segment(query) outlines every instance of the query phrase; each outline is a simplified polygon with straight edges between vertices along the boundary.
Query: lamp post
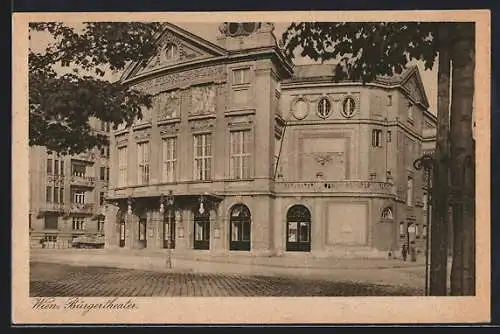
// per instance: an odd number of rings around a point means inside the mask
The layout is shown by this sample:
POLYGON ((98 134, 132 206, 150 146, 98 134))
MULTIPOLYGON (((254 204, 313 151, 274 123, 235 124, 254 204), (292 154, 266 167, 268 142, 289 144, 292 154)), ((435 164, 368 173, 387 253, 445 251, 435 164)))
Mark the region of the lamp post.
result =
MULTIPOLYGON (((174 199, 172 190, 169 190, 166 200, 167 209, 168 213, 168 229, 164 226, 164 232, 167 238, 167 259, 166 263, 168 268, 172 268, 172 261, 171 242, 171 238, 172 220, 171 222, 172 211, 174 203, 174 199)), ((160 197, 160 212, 162 217, 163 224, 165 221, 165 215, 164 217, 165 209, 165 198, 163 194, 160 197)))
POLYGON ((431 223, 430 218, 430 208, 431 208, 429 204, 431 199, 431 185, 430 185, 433 166, 434 164, 434 159, 432 155, 428 154, 424 154, 423 156, 415 160, 413 164, 415 169, 419 170, 424 169, 425 176, 426 180, 427 198, 426 203, 426 239, 425 262, 425 295, 429 295, 430 275, 429 265, 430 249, 430 240, 431 236, 430 231, 431 231, 430 227, 431 223))

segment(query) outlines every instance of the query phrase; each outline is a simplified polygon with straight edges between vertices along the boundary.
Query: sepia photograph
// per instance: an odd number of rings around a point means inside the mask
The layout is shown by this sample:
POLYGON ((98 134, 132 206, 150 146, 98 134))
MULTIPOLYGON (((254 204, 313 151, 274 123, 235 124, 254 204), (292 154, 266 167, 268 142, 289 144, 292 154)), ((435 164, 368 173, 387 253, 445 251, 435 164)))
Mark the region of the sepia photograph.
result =
POLYGON ((13 313, 28 323, 75 322, 152 323, 244 323, 425 322, 487 320, 489 315, 489 187, 490 15, 488 11, 438 11, 430 13, 409 11, 389 16, 387 12, 349 13, 252 13, 152 13, 18 14, 14 14, 13 30, 23 33, 14 46, 14 127, 20 126, 13 141, 13 182, 19 182, 13 220, 13 290, 13 313), (415 309, 395 318, 410 301, 415 309))

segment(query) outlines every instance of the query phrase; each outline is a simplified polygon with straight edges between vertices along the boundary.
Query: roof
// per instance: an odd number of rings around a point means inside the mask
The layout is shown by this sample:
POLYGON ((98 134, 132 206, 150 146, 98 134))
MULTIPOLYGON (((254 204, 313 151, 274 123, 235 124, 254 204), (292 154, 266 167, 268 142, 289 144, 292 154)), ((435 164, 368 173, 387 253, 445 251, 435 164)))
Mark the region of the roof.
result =
MULTIPOLYGON (((412 65, 403 70, 401 74, 395 74, 391 76, 377 76, 371 84, 376 84, 393 88, 398 87, 414 98, 417 102, 421 103, 426 108, 430 107, 427 97, 417 65, 412 65)), ((294 68, 294 73, 291 79, 283 80, 283 84, 294 84, 307 83, 311 84, 318 83, 333 82, 334 76, 335 63, 331 63, 329 64, 318 64, 296 65, 294 68)), ((362 81, 355 81, 355 83, 359 83, 362 81)), ((343 82, 347 83, 350 81, 345 81, 343 82)))
MULTIPOLYGON (((294 73, 292 81, 297 80, 304 79, 333 78, 333 75, 336 64, 334 63, 332 64, 318 64, 296 65, 294 68, 294 73)), ((388 84, 399 84, 413 71, 416 66, 412 66, 405 69, 401 74, 397 74, 390 76, 377 76, 376 80, 388 84)))

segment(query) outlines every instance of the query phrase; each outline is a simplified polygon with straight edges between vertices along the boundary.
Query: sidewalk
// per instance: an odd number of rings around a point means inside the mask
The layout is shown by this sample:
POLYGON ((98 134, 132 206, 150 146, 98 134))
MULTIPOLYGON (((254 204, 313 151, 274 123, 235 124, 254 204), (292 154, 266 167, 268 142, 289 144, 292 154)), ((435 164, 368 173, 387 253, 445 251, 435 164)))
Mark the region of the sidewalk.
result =
POLYGON ((30 255, 30 262, 45 262, 84 266, 99 266, 167 272, 182 272, 228 274, 249 275, 255 276, 294 277, 379 284, 408 286, 423 289, 425 268, 422 256, 415 262, 408 261, 381 259, 356 259, 316 258, 308 256, 258 257, 235 255, 211 255, 193 252, 189 253, 180 253, 172 252, 172 269, 167 268, 167 253, 164 249, 160 251, 138 250, 110 250, 104 249, 94 250, 72 249, 32 249, 30 255))

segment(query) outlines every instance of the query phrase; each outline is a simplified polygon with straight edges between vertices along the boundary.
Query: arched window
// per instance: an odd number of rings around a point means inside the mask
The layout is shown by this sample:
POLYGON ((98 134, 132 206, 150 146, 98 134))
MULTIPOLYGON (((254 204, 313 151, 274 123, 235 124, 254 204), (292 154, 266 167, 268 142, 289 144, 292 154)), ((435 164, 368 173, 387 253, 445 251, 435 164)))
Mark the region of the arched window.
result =
POLYGON ((286 251, 304 251, 309 252, 311 248, 311 213, 305 206, 301 205, 294 205, 288 210, 287 215, 287 228, 286 251))
POLYGON ((244 250, 249 251, 251 247, 251 216, 250 211, 247 206, 241 204, 237 204, 232 207, 230 214, 230 250, 244 250))
POLYGON ((385 207, 387 208, 384 208, 381 214, 381 218, 384 219, 391 220, 393 219, 393 215, 392 211, 390 207, 385 207))
POLYGON ((198 210, 194 210, 194 249, 208 250, 210 247, 210 215, 208 210, 204 210, 201 214, 198 210))

